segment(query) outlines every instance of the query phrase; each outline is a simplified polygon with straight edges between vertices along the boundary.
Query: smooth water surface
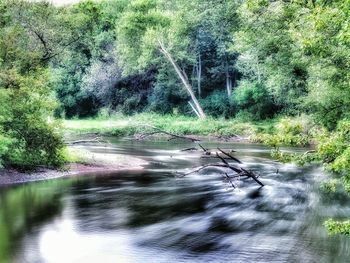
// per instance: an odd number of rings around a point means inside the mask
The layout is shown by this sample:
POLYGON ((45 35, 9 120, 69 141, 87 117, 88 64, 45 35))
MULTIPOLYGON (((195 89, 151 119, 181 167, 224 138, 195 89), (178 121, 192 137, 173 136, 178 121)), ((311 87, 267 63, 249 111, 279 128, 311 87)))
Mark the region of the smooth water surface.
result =
MULTIPOLYGON (((260 173, 262 182, 267 185, 261 188, 251 180, 235 182, 239 189, 233 190, 220 174, 213 170, 178 178, 174 172, 201 165, 211 160, 200 158, 200 154, 180 152, 179 150, 193 145, 184 143, 116 141, 113 145, 92 145, 84 147, 97 152, 128 154, 146 159, 150 163, 144 171, 133 171, 76 178, 54 180, 23 185, 0 190, 0 262, 85 262, 218 262, 350 262, 350 237, 328 236, 321 223, 328 217, 350 218, 350 200, 344 193, 325 194, 320 191, 319 183, 324 177, 321 167, 299 168, 293 165, 283 165, 270 160, 269 149, 255 145, 233 144, 220 144, 221 148, 233 148, 238 152, 234 155, 243 161, 246 167, 260 173)), ((205 143, 209 148, 219 144, 205 143)))

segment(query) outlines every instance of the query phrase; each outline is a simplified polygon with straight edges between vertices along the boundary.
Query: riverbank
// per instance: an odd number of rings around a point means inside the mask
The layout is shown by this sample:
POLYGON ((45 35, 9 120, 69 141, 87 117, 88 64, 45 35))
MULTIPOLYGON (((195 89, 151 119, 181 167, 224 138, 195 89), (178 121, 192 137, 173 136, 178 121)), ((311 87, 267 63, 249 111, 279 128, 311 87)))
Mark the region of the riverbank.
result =
POLYGON ((73 157, 71 162, 60 169, 52 169, 44 167, 40 167, 31 172, 23 172, 12 169, 0 169, 0 187, 17 184, 53 179, 64 177, 79 176, 83 176, 97 173, 99 174, 115 172, 126 170, 136 170, 143 169, 147 162, 139 158, 126 155, 114 154, 93 153, 86 150, 79 150, 79 153, 76 153, 76 149, 73 150, 75 156, 79 156, 79 160, 73 157))
POLYGON ((153 127, 175 134, 183 136, 195 136, 216 139, 227 139, 236 140, 240 138, 247 139, 254 136, 259 133, 271 133, 278 119, 255 122, 251 122, 235 119, 208 118, 204 120, 200 120, 196 117, 192 117, 175 115, 163 115, 152 113, 143 113, 130 116, 118 115, 114 115, 107 118, 87 119, 82 119, 64 120, 63 124, 66 134, 71 135, 92 134, 118 137, 133 136, 147 133, 154 131, 153 127))

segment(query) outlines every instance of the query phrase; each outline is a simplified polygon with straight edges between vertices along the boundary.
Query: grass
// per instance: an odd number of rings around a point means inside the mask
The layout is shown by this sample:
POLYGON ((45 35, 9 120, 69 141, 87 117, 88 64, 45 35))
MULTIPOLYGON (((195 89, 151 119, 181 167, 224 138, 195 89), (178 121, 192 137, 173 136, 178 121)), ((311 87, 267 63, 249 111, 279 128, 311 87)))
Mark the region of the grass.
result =
POLYGON ((122 136, 128 136, 149 131, 153 129, 149 126, 153 126, 163 130, 180 135, 218 136, 232 136, 236 135, 243 136, 250 136, 260 132, 268 132, 272 130, 274 126, 275 120, 271 120, 253 123, 235 119, 220 119, 208 118, 205 120, 200 120, 197 118, 193 117, 169 115, 163 115, 152 113, 144 113, 131 116, 116 115, 107 119, 88 119, 64 120, 63 124, 66 132, 77 134, 96 133, 105 135, 122 136))

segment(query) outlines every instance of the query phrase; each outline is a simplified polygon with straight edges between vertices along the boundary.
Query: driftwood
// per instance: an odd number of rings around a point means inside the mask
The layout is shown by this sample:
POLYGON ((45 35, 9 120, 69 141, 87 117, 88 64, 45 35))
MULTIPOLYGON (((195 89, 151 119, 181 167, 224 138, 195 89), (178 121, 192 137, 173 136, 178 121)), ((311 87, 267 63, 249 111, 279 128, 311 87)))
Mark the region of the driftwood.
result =
POLYGON ((259 175, 257 175, 252 171, 247 170, 239 166, 235 165, 229 163, 230 160, 235 162, 239 164, 243 164, 240 160, 233 156, 229 153, 219 148, 217 148, 219 152, 215 152, 215 156, 207 149, 200 144, 198 144, 203 151, 205 155, 211 155, 209 156, 202 156, 202 158, 215 158, 219 159, 222 163, 213 163, 204 165, 197 168, 187 173, 181 174, 178 176, 183 177, 190 174, 197 173, 203 170, 210 168, 222 169, 222 168, 231 170, 233 172, 232 176, 227 173, 220 174, 231 184, 232 188, 236 188, 233 182, 232 183, 232 179, 241 178, 241 177, 246 178, 250 178, 254 180, 258 184, 262 187, 265 185, 258 179, 259 175), (220 152, 223 156, 219 155, 220 152))
POLYGON ((101 138, 99 137, 94 137, 96 138, 81 140, 79 140, 67 142, 64 144, 71 145, 81 144, 88 143, 109 143, 109 142, 105 140, 101 140, 101 138))
POLYGON ((195 147, 190 147, 192 148, 186 148, 181 150, 182 152, 189 151, 195 151, 199 150, 195 147))
POLYGON ((183 173, 178 173, 178 177, 183 177, 187 175, 194 174, 192 173, 197 173, 205 169, 212 167, 216 167, 227 168, 227 166, 223 164, 217 163, 219 164, 209 164, 198 167, 198 168, 187 173, 181 174, 183 173))
POLYGON ((185 136, 183 136, 171 133, 161 129, 157 128, 158 127, 148 126, 153 129, 153 131, 146 133, 141 134, 138 138, 139 140, 142 139, 147 138, 145 137, 151 136, 157 134, 164 134, 170 136, 172 137, 167 140, 169 141, 175 139, 181 139, 188 140, 194 142, 200 141, 201 140, 196 138, 185 136))
POLYGON ((242 164, 242 162, 230 154, 222 150, 223 149, 218 148, 218 150, 229 158, 233 160, 238 163, 242 164))
POLYGON ((232 181, 230 176, 226 173, 223 174, 225 175, 223 175, 226 180, 231 184, 232 188, 234 188, 235 190, 236 187, 232 181))
POLYGON ((205 155, 211 155, 211 151, 210 153, 209 149, 204 148, 201 144, 198 143, 199 147, 203 150, 205 155))

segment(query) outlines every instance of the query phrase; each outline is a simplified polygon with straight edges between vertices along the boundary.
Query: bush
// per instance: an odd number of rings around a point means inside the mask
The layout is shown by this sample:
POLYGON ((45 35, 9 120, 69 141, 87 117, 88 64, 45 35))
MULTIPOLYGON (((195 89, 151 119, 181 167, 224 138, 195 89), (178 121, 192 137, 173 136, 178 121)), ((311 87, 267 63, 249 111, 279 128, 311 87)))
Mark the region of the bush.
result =
POLYGON ((7 155, 5 160, 8 165, 21 169, 28 170, 32 169, 40 165, 52 166, 57 167, 62 165, 65 161, 62 152, 64 145, 62 138, 56 127, 43 122, 37 121, 39 122, 32 123, 27 126, 25 131, 20 126, 14 134, 16 135, 15 143, 11 144, 10 150, 7 155))
POLYGON ((336 234, 350 235, 350 221, 343 221, 343 222, 332 220, 334 219, 330 219, 326 221, 325 221, 324 225, 326 228, 329 234, 333 235, 336 234))
POLYGON ((268 118, 274 116, 278 108, 273 102, 272 98, 265 86, 260 83, 255 82, 241 81, 238 87, 234 90, 233 97, 239 111, 246 113, 254 120, 259 120, 268 118))
POLYGON ((235 108, 234 105, 230 99, 224 91, 215 91, 209 95, 204 99, 201 99, 200 102, 201 105, 206 114, 207 114, 214 117, 224 117, 226 118, 234 116, 235 112, 235 108))
POLYGON ((2 168, 4 164, 3 158, 8 155, 11 143, 12 143, 12 140, 10 138, 6 137, 1 134, 0 135, 0 168, 2 168))
POLYGON ((156 78, 156 82, 155 82, 149 97, 147 99, 147 110, 164 114, 172 113, 174 108, 177 108, 177 111, 183 113, 187 111, 188 109, 187 105, 188 95, 181 83, 176 75, 169 72, 167 67, 160 68, 156 78))
POLYGON ((350 121, 344 120, 338 123, 336 131, 332 133, 326 132, 321 136, 319 138, 319 143, 317 146, 317 153, 318 157, 325 165, 326 169, 336 173, 340 176, 345 190, 350 193, 350 121))
POLYGON ((311 134, 311 129, 312 123, 310 123, 306 117, 301 117, 297 118, 284 118, 279 121, 275 126, 275 130, 273 134, 258 134, 254 141, 262 142, 272 147, 277 148, 281 146, 305 146, 309 144, 312 138, 311 134))
POLYGON ((17 88, 0 89, 0 94, 6 97, 6 101, 1 101, 3 109, 0 113, 0 157, 4 166, 10 166, 27 170, 32 169, 39 165, 54 166, 61 166, 64 162, 64 158, 62 152, 64 145, 62 134, 60 133, 59 124, 52 119, 53 112, 57 104, 51 94, 49 89, 46 85, 47 81, 46 75, 46 71, 39 70, 36 72, 31 72, 31 76, 24 76, 16 75, 11 84, 17 88))

